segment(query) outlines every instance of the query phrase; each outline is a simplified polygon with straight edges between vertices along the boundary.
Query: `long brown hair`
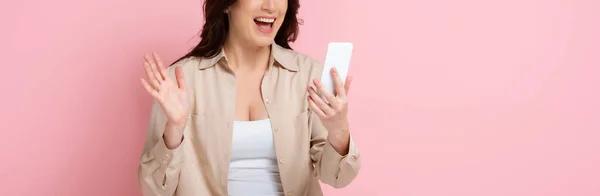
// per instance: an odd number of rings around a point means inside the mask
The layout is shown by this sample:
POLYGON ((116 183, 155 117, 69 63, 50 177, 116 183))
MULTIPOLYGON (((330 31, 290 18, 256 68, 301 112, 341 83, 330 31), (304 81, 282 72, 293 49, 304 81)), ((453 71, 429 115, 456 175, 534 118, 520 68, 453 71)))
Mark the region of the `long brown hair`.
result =
MULTIPOLYGON (((214 57, 220 52, 224 43, 229 30, 229 23, 227 15, 224 12, 226 8, 236 2, 236 0, 206 0, 203 5, 205 22, 200 35, 201 40, 194 48, 185 55, 177 60, 173 64, 183 59, 190 57, 214 57)), ((288 6, 285 17, 281 27, 277 33, 274 40, 276 44, 288 49, 292 49, 289 44, 289 42, 294 42, 297 38, 299 30, 299 25, 303 22, 297 19, 297 15, 299 7, 299 0, 288 0, 288 6)))

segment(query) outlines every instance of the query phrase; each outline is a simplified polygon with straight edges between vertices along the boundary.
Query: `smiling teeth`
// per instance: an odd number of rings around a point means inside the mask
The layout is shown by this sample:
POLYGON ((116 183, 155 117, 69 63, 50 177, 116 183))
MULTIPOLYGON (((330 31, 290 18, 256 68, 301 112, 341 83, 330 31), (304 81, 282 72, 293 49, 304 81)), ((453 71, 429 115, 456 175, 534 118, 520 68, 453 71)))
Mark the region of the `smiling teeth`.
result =
POLYGON ((272 19, 264 18, 257 18, 256 20, 260 22, 268 23, 272 23, 276 20, 274 19, 270 18, 272 19))

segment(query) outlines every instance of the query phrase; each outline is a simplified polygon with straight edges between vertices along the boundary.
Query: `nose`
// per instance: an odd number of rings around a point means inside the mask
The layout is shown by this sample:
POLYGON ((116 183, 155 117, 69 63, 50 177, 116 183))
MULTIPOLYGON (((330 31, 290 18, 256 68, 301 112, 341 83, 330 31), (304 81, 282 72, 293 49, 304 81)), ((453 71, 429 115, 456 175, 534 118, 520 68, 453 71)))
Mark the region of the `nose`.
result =
POLYGON ((263 10, 268 12, 269 13, 273 13, 275 10, 275 0, 263 0, 262 9, 263 10))

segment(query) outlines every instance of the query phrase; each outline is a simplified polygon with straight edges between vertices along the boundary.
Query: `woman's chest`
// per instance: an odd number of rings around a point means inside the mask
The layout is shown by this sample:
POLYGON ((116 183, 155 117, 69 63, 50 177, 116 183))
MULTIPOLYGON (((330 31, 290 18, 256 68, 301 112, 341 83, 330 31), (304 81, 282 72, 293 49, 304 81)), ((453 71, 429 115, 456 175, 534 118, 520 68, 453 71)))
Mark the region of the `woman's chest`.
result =
POLYGON ((308 78, 287 76, 284 74, 266 74, 262 77, 249 79, 239 77, 229 74, 204 74, 194 77, 194 81, 191 81, 193 87, 191 90, 192 102, 192 115, 209 115, 219 119, 211 119, 213 120, 229 122, 236 120, 236 116, 246 117, 245 120, 257 120, 267 118, 274 118, 273 120, 277 122, 293 119, 308 110, 307 91, 308 78))
POLYGON ((220 72, 199 72, 187 82, 191 83, 192 110, 188 126, 185 132, 187 138, 192 140, 190 147, 196 155, 205 157, 205 160, 198 161, 218 160, 222 163, 228 162, 231 158, 234 123, 237 119, 235 115, 240 113, 240 108, 242 108, 242 113, 248 112, 248 106, 257 105, 267 114, 260 119, 270 118, 270 126, 273 143, 279 163, 293 158, 292 154, 307 154, 310 147, 310 131, 308 127, 308 115, 307 90, 308 78, 298 76, 288 72, 271 71, 264 75, 259 82, 252 80, 245 82, 233 75, 220 72), (252 96, 245 98, 239 96, 252 96), (240 103, 244 104, 239 108, 240 103))

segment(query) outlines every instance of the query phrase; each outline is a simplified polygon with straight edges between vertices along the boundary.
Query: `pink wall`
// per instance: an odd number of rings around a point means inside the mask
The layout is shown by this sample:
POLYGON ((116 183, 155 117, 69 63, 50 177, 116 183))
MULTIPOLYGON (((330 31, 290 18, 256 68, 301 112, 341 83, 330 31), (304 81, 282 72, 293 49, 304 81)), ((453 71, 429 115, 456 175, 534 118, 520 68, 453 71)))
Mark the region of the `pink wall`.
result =
MULTIPOLYGON (((363 169, 354 184, 343 190, 326 189, 326 195, 497 196, 595 196, 600 195, 600 23, 599 2, 591 0, 550 0, 468 1, 464 0, 378 1, 302 1, 301 14, 305 21, 296 49, 322 60, 328 41, 354 41, 356 48, 351 74, 355 76, 351 98, 351 123, 363 157, 363 169)), ((140 86, 138 78, 143 75, 141 62, 143 54, 156 51, 168 61, 174 60, 198 40, 192 38, 201 26, 200 0, 161 1, 121 0, 86 1, 65 0, 57 1, 28 0, 5 2, 0 10, 3 73, 0 79, 1 129, 0 195, 89 195, 139 195, 136 178, 136 169, 148 119, 150 98, 140 86)))

